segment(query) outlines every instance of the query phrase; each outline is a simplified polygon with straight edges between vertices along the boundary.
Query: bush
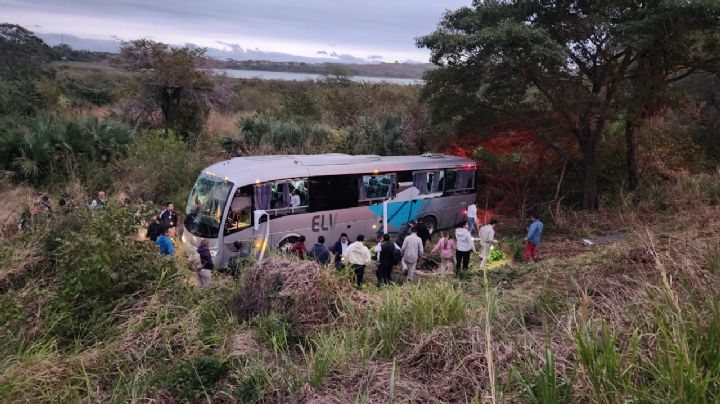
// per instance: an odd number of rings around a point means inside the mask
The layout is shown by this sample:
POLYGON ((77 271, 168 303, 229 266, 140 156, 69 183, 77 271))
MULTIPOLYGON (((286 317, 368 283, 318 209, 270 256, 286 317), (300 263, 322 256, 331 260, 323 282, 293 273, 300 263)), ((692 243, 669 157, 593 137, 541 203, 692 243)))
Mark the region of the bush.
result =
POLYGON ((378 118, 368 116, 360 117, 355 125, 349 129, 348 135, 343 146, 343 151, 353 154, 401 155, 408 154, 411 149, 403 137, 403 126, 401 117, 384 115, 378 118))
POLYGON ((13 121, 13 117, 0 123, 0 168, 12 170, 21 178, 36 183, 51 181, 61 182, 69 178, 76 170, 85 171, 94 165, 105 165, 110 160, 124 155, 127 147, 133 140, 134 134, 131 129, 119 123, 91 118, 81 121, 49 115, 35 117, 27 121, 13 121))
POLYGON ((117 319, 111 314, 131 306, 139 299, 150 295, 168 284, 176 272, 174 262, 158 255, 155 246, 150 243, 133 240, 127 236, 136 230, 136 219, 129 210, 110 206, 102 211, 78 210, 62 221, 52 234, 54 238, 50 244, 57 281, 57 291, 44 310, 45 321, 62 343, 79 342, 83 344, 93 342, 103 337, 109 328, 117 319))
MULTIPOLYGON (((242 140, 246 146, 262 152, 283 153, 322 153, 334 150, 340 139, 340 135, 322 126, 301 124, 290 121, 285 121, 269 116, 243 117, 238 123, 242 136, 242 140)), ((224 145, 224 149, 228 150, 229 145, 224 145)))
POLYGON ((141 199, 147 201, 163 202, 167 200, 175 202, 177 207, 182 211, 188 192, 201 168, 194 160, 188 145, 171 133, 167 137, 160 131, 153 131, 138 139, 129 149, 127 158, 121 161, 115 162, 114 169, 122 185, 134 199, 141 199))

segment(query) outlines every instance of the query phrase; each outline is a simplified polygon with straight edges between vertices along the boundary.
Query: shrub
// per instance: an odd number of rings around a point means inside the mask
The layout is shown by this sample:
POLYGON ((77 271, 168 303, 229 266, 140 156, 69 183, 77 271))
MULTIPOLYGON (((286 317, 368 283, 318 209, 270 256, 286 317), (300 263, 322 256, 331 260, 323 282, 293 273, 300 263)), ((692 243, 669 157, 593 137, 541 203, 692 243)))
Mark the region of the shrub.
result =
POLYGON ((378 118, 366 116, 358 118, 357 123, 349 129, 347 137, 342 148, 347 152, 353 154, 403 155, 410 152, 410 147, 402 136, 403 130, 403 123, 400 117, 388 115, 384 115, 378 118))
POLYGON ((120 179, 123 188, 128 190, 133 199, 141 199, 147 201, 163 202, 167 200, 175 202, 179 209, 182 210, 189 190, 201 168, 194 160, 188 145, 171 133, 167 137, 160 131, 153 131, 138 139, 129 149, 127 158, 121 161, 115 162, 114 169, 120 179))
MULTIPOLYGON (((321 153, 333 150, 340 139, 338 134, 322 126, 302 124, 282 120, 269 116, 243 117, 238 123, 244 144, 249 147, 275 153, 321 153)), ((227 144, 224 148, 228 150, 227 144)))
POLYGON ((57 281, 57 291, 45 309, 44 317, 55 335, 64 343, 75 341, 82 343, 92 342, 104 336, 108 327, 117 320, 112 314, 133 304, 137 299, 151 294, 168 284, 176 270, 173 261, 159 256, 153 244, 133 240, 126 236, 136 230, 136 220, 132 212, 111 206, 101 211, 79 210, 70 215, 52 234, 55 238, 50 244, 57 281))

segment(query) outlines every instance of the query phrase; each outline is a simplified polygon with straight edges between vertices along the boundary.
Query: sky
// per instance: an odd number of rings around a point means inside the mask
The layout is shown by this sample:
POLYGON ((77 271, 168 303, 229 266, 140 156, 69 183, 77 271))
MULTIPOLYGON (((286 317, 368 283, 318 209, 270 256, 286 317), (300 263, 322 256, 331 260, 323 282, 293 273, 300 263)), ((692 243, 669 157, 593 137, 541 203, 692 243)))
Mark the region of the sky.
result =
POLYGON ((446 10, 452 10, 470 4, 470 0, 174 0, 0 0, 0 22, 15 23, 33 31, 52 45, 63 41, 74 47, 97 48, 92 50, 116 46, 118 41, 145 38, 180 45, 188 43, 211 48, 210 56, 240 59, 254 59, 264 55, 269 60, 281 60, 361 62, 376 61, 388 62, 401 61, 427 62, 429 53, 415 46, 415 37, 432 32, 446 10))

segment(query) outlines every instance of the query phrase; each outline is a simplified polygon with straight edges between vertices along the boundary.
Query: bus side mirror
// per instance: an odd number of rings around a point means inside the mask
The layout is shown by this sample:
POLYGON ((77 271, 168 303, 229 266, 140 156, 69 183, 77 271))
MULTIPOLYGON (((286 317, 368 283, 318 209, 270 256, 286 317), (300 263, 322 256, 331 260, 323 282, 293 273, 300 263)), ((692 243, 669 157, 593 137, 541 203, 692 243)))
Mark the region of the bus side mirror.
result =
POLYGON ((259 222, 262 215, 267 215, 267 212, 264 210, 255 210, 254 213, 254 230, 258 230, 259 228, 259 222))

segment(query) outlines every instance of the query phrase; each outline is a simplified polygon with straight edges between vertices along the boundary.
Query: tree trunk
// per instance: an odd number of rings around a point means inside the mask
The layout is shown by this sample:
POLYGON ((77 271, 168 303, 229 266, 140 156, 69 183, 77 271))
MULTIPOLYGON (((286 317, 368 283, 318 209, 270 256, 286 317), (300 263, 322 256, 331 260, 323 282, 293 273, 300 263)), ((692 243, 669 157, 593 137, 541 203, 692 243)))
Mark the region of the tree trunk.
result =
POLYGON ((633 191, 637 190, 639 183, 639 173, 638 150, 638 143, 636 131, 637 127, 630 118, 626 122, 625 134, 626 140, 626 144, 628 179, 629 189, 633 191))
POLYGON ((598 173, 596 154, 597 144, 597 140, 588 123, 580 126, 580 143, 582 155, 583 172, 584 176, 583 189, 583 209, 590 210, 596 210, 598 207, 598 188, 597 183, 599 171, 598 173))

